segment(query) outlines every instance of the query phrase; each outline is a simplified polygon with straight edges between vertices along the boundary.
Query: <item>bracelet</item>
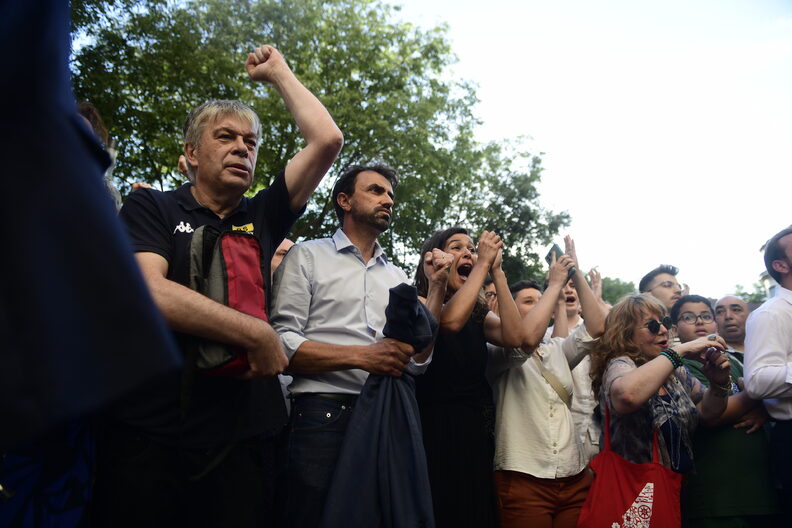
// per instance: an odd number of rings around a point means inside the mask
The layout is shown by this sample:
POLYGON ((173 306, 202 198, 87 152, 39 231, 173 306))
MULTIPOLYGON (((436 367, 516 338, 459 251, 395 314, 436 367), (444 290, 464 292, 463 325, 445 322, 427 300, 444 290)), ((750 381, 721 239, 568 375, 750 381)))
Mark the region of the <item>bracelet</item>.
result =
POLYGON ((727 385, 720 385, 711 381, 710 382, 710 389, 717 389, 717 391, 713 391, 713 394, 720 397, 727 397, 732 387, 732 381, 731 376, 727 385))
POLYGON ((676 369, 684 365, 681 357, 676 351, 671 348, 666 348, 659 354, 665 357, 671 362, 674 369, 676 369))

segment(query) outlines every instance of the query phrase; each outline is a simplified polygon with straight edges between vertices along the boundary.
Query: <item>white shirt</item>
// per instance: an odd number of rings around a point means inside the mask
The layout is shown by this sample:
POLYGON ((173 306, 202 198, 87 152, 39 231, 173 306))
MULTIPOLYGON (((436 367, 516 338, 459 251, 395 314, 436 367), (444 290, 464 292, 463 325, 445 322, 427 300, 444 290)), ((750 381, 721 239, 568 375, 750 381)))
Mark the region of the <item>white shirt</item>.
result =
MULTIPOLYGON (((582 442, 588 441, 591 445, 599 445, 601 430, 599 424, 594 421, 593 411, 599 402, 593 393, 590 373, 591 359, 587 354, 572 370, 573 394, 571 410, 578 434, 582 442)), ((550 339, 554 329, 551 325, 544 336, 546 341, 550 339)), ((579 317, 577 323, 572 331, 584 324, 584 320, 579 317)))
MULTIPOLYGON (((306 340, 335 345, 370 345, 383 339, 382 331, 386 323, 385 310, 389 301, 389 289, 408 280, 406 274, 388 261, 380 246, 376 244, 373 256, 368 262, 364 262, 361 254, 340 228, 333 237, 303 242, 292 247, 275 273, 273 290, 271 323, 280 336, 289 360, 306 340)), ((368 376, 367 372, 358 368, 312 374, 295 374, 289 389, 292 394, 309 393, 332 393, 359 394, 368 376)), ((419 365, 412 360, 405 371, 415 374, 423 373, 431 360, 419 365)))
MULTIPOLYGON (((490 347, 490 356, 487 368, 487 377, 492 386, 496 406, 495 447, 494 469, 517 471, 539 478, 561 478, 579 474, 588 462, 576 431, 571 412, 544 377, 535 361, 521 349, 504 349, 500 347, 490 347)), ((545 368, 553 373, 569 393, 573 390, 571 370, 592 348, 594 342, 583 325, 576 328, 568 338, 553 338, 541 345, 537 351, 545 368)))
POLYGON ((767 301, 750 315, 746 324, 745 352, 744 357, 746 391, 753 399, 764 399, 764 404, 771 416, 778 420, 792 420, 792 291, 779 286, 775 289, 775 296, 767 301))

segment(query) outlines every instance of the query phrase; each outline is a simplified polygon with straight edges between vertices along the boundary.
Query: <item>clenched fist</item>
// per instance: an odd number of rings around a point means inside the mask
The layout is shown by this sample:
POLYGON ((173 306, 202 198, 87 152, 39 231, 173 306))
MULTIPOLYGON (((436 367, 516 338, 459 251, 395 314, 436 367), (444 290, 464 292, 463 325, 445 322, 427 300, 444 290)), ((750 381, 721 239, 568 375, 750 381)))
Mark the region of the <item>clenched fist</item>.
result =
POLYGON ((285 72, 290 72, 288 66, 280 53, 274 47, 267 45, 263 45, 256 49, 248 55, 245 66, 250 78, 256 81, 263 82, 273 83, 277 80, 278 76, 285 72))

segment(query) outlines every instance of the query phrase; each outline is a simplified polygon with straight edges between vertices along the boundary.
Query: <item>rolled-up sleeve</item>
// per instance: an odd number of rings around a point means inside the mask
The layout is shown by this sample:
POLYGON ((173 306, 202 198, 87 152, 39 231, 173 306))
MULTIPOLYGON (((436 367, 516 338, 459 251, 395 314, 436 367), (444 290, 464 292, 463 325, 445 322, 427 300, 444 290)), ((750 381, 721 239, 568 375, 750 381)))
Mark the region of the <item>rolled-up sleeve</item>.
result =
POLYGON ((509 369, 522 366, 531 355, 520 348, 506 348, 494 345, 487 343, 488 357, 485 375, 488 381, 492 384, 501 374, 509 369))
POLYGON ((592 351, 594 344, 596 340, 591 337, 587 331, 584 324, 582 324, 575 329, 571 335, 563 339, 562 349, 570 368, 573 369, 581 362, 584 357, 592 351))
POLYGON ((746 325, 745 354, 745 376, 746 390, 751 398, 760 399, 792 397, 792 364, 789 360, 789 353, 792 349, 792 338, 788 322, 777 312, 767 310, 751 314, 746 325))
POLYGON ((307 338, 303 335, 310 311, 312 292, 311 282, 309 278, 313 276, 313 259, 311 253, 298 244, 292 247, 285 257, 275 273, 273 288, 272 313, 271 324, 278 333, 284 346, 286 355, 290 360, 297 350, 307 338))
POLYGON ((411 358, 405 368, 406 372, 412 375, 420 375, 424 373, 428 368, 431 363, 432 359, 432 354, 430 354, 424 362, 420 363, 416 362, 414 358, 411 358))

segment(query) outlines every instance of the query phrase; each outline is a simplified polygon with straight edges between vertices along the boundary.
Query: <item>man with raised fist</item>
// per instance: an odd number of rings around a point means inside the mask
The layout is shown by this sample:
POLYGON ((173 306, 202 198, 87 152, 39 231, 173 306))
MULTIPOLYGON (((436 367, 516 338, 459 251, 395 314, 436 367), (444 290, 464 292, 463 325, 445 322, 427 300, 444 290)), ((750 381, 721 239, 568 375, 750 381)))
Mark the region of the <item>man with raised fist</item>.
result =
POLYGON ((121 212, 132 239, 136 257, 153 298, 170 325, 186 357, 184 372, 160 380, 120 401, 109 413, 98 445, 97 526, 266 526, 272 524, 272 497, 274 492, 275 438, 287 419, 277 376, 288 363, 276 331, 269 326, 270 259, 339 153, 344 137, 323 105, 300 83, 278 51, 265 44, 248 55, 245 67, 252 80, 270 84, 281 96, 305 139, 305 147, 288 162, 269 187, 250 198, 243 195, 251 187, 263 129, 254 109, 239 101, 212 100, 191 111, 184 126, 184 156, 191 181, 172 191, 140 190, 130 195, 121 212), (194 232, 201 226, 211 226, 221 232, 244 231, 255 236, 261 247, 261 280, 264 290, 254 302, 264 309, 264 317, 255 317, 215 301, 190 288, 191 246, 194 232), (209 376, 198 371, 189 351, 196 342, 223 343, 243 357, 249 368, 238 376, 209 376))

